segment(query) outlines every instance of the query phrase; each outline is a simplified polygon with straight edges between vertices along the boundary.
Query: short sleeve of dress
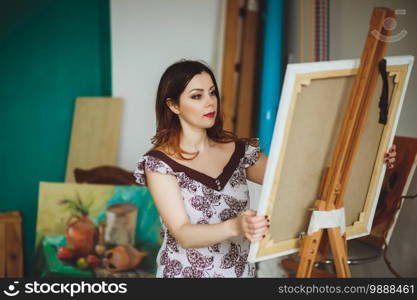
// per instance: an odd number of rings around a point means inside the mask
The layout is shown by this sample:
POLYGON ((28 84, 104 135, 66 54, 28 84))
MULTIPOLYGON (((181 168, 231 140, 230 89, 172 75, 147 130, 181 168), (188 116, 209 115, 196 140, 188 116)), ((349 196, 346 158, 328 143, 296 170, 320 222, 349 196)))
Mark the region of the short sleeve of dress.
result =
POLYGON ((260 153, 259 138, 253 138, 249 140, 251 141, 246 142, 245 147, 245 153, 243 158, 242 163, 244 167, 245 168, 249 167, 255 164, 255 162, 259 159, 260 153))
POLYGON ((141 157, 136 166, 136 168, 134 172, 134 177, 136 178, 136 182, 140 185, 147 185, 145 172, 145 168, 146 168, 151 171, 157 172, 163 174, 170 174, 175 175, 174 171, 172 169, 168 164, 158 158, 155 157, 150 155, 145 155, 141 157))

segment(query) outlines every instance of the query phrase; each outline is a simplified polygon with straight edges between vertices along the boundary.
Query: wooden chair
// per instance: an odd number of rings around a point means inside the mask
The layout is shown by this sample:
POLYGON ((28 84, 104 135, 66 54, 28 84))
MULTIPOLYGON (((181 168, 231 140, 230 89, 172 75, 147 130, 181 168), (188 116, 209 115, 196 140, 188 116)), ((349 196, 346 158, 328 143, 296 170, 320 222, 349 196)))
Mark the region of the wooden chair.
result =
POLYGON ((22 232, 21 228, 22 218, 18 211, 12 211, 0 213, 0 278, 19 278, 23 277, 23 261, 22 232))

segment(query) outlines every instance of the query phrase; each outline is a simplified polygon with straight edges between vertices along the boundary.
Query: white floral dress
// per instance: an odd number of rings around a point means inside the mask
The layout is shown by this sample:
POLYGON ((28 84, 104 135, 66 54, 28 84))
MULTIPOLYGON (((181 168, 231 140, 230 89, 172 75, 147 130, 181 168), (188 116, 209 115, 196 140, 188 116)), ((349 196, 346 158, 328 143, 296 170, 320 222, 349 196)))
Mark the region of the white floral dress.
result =
MULTIPOLYGON (((235 149, 230 159, 219 177, 214 178, 178 163, 160 151, 152 150, 146 153, 138 162, 134 175, 138 184, 146 185, 146 177, 144 173, 144 168, 164 174, 171 174, 175 176, 179 184, 188 216, 192 224, 216 224, 237 216, 244 210, 249 207, 249 192, 246 179, 246 168, 254 164, 260 156, 259 141, 256 137, 249 143, 239 139, 235 143, 235 149)), ((180 278, 223 277, 255 277, 255 265, 247 261, 250 243, 247 239, 242 236, 232 238, 208 247, 183 249, 172 236, 161 219, 161 235, 163 239, 162 245, 157 256, 157 272, 156 277, 180 278)))

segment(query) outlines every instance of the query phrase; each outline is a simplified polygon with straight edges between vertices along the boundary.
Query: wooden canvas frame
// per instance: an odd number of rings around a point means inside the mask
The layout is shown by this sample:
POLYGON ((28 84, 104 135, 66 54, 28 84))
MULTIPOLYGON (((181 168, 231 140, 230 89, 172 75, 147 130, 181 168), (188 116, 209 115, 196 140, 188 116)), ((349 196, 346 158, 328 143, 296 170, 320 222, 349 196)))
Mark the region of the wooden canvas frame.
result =
POLYGON ((362 238, 362 241, 371 245, 376 248, 383 249, 385 243, 389 246, 390 239, 396 224, 405 199, 399 198, 408 194, 408 190, 417 168, 417 138, 406 137, 402 136, 395 136, 393 143, 397 146, 397 153, 395 165, 392 169, 386 171, 384 177, 378 202, 370 234, 362 238))
POLYGON ((123 109, 123 99, 110 97, 78 97, 76 100, 67 163, 65 182, 75 182, 74 171, 76 168, 87 169, 105 165, 117 165, 119 140, 123 109))
MULTIPOLYGON (((403 190, 402 195, 402 196, 406 196, 410 187, 411 182, 414 177, 415 172, 417 169, 417 156, 415 156, 415 159, 411 167, 411 169, 403 190)), ((394 218, 393 222, 388 231, 385 241, 387 245, 388 245, 392 236, 394 228, 398 220, 401 208, 403 204, 404 200, 403 198, 402 200, 400 209, 398 209, 394 216, 394 218)))
MULTIPOLYGON (((342 60, 325 62, 289 64, 287 68, 267 166, 258 208, 258 214, 267 214, 271 221, 271 227, 266 237, 260 242, 252 243, 248 259, 251 263, 296 252, 300 246, 299 233, 307 231, 310 215, 308 210, 316 199, 324 169, 329 166, 331 155, 355 75, 359 66, 359 60, 342 60)), ((367 117, 363 134, 359 142, 344 200, 346 214, 347 240, 369 234, 385 170, 383 163, 383 156, 393 140, 414 58, 410 56, 387 57, 387 68, 390 84, 388 121, 386 125, 378 124, 379 111, 378 106, 382 80, 378 78, 376 92, 372 99, 371 110, 367 117)))

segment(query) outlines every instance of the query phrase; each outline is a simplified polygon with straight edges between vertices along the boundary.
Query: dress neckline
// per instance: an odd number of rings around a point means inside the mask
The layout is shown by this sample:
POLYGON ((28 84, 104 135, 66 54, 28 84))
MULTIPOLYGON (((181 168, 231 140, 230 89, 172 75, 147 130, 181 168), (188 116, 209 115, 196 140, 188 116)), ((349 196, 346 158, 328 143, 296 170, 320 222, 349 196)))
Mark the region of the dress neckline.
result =
POLYGON ((245 152, 245 144, 239 140, 235 140, 235 148, 231 156, 218 177, 214 178, 206 174, 191 168, 180 163, 176 161, 167 155, 163 152, 159 150, 152 150, 146 153, 146 155, 150 155, 155 157, 165 162, 172 168, 174 172, 183 172, 189 177, 194 180, 198 181, 210 188, 217 190, 222 190, 232 176, 245 152))

